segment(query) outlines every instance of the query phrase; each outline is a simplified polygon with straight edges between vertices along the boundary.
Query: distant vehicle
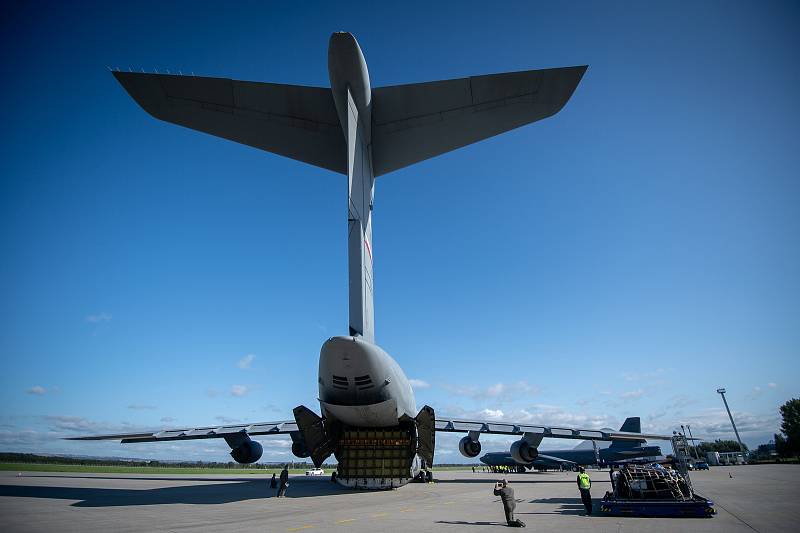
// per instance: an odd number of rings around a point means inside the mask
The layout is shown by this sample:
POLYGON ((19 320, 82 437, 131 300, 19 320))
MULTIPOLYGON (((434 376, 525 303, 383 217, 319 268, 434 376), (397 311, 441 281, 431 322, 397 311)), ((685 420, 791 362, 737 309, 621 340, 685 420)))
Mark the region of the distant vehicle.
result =
POLYGON ((308 470, 305 473, 306 476, 321 476, 325 474, 324 470, 320 468, 316 468, 308 470))
POLYGON ((706 462, 696 462, 694 465, 694 469, 697 470, 709 470, 709 464, 706 462))

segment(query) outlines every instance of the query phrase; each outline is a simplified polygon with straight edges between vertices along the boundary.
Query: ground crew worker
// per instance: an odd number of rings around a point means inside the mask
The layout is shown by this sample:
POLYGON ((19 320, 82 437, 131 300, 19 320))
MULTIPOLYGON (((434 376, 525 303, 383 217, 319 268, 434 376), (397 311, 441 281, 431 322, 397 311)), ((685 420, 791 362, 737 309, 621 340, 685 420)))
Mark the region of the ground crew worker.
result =
POLYGON ((280 474, 279 481, 279 486, 277 494, 277 497, 285 497, 286 488, 288 487, 288 465, 285 465, 283 469, 280 474))
POLYGON ((525 523, 519 520, 514 518, 515 501, 513 488, 509 487, 506 479, 504 479, 495 483, 495 487, 493 493, 496 496, 500 496, 504 509, 505 516, 509 527, 525 527, 525 523))
POLYGON ((591 480, 588 474, 586 474, 584 468, 580 467, 579 473, 577 477, 577 482, 583 504, 585 507, 587 516, 592 514, 592 504, 590 492, 591 484, 591 480))
POLYGON ((614 497, 617 497, 618 493, 617 488, 618 479, 621 474, 620 470, 612 465, 611 466, 610 474, 612 489, 614 497))
POLYGON ((275 488, 277 487, 276 475, 277 474, 273 473, 270 483, 270 488, 276 489, 275 488))

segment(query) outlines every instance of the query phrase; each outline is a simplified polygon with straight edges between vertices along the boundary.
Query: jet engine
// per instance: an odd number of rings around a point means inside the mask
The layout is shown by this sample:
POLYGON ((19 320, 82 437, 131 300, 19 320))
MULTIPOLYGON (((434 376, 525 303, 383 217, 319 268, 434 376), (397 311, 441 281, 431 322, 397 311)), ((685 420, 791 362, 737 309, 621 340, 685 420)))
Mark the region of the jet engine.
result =
POLYGON ((292 443, 291 450, 293 455, 299 458, 307 458, 311 455, 304 442, 300 441, 296 441, 292 443))
POLYGON ((230 454, 235 461, 239 463, 243 463, 247 464, 256 462, 261 458, 263 451, 263 447, 259 442, 251 440, 243 441, 243 442, 231 450, 230 454))
POLYGON ((481 443, 477 440, 473 440, 468 436, 466 436, 460 440, 459 445, 459 450, 461 454, 465 457, 469 458, 473 458, 480 454, 481 450, 481 443))
POLYGON ((528 464, 534 461, 538 456, 538 451, 536 447, 531 445, 528 441, 521 439, 521 440, 514 442, 511 447, 510 452, 513 459, 520 464, 528 464))

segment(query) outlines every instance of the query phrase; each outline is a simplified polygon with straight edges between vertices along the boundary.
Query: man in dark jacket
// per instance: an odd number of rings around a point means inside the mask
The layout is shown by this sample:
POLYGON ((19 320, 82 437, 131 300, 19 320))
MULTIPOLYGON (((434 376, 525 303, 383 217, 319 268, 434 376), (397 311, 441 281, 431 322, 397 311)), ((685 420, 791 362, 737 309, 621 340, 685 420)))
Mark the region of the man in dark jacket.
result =
POLYGON ((494 494, 496 496, 500 496, 503 505, 508 527, 525 527, 524 522, 514 518, 515 503, 514 492, 512 488, 508 486, 508 481, 504 479, 495 483, 494 494))
POLYGON ((277 494, 277 497, 284 497, 288 483, 288 469, 286 465, 280 473, 279 482, 279 486, 277 494))

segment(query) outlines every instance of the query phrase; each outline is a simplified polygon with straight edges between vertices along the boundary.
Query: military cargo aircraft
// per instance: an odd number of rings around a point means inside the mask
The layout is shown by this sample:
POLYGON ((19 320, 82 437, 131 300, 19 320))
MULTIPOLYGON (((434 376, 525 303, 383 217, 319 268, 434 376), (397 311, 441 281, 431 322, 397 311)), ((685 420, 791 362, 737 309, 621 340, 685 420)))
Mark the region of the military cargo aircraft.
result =
POLYGON ((372 216, 375 178, 396 170, 556 114, 570 98, 588 67, 580 66, 476 76, 468 78, 372 88, 364 55, 353 34, 338 31, 330 37, 328 52, 329 87, 323 88, 179 75, 114 72, 116 79, 143 109, 156 118, 330 170, 347 177, 348 191, 347 205, 349 284, 349 334, 328 338, 320 349, 318 382, 319 414, 302 405, 293 409, 294 420, 83 437, 77 439, 116 439, 126 443, 222 438, 230 446, 232 458, 241 463, 255 463, 264 451, 254 436, 290 434, 294 455, 310 458, 317 467, 333 454, 338 462, 336 482, 349 487, 379 489, 404 485, 433 463, 436 432, 465 432, 458 450, 467 458, 480 455, 480 434, 503 434, 520 436, 510 453, 524 463, 536 459, 538 443, 545 437, 585 439, 642 438, 627 433, 453 419, 436 416, 429 405, 417 411, 411 384, 398 363, 375 342, 373 315, 373 271, 372 216))
MULTIPOLYGON (((647 457, 657 457, 661 455, 660 446, 643 446, 646 440, 620 440, 611 438, 611 446, 604 448, 598 448, 593 440, 594 447, 584 448, 580 445, 572 450, 540 450, 535 460, 521 464, 516 461, 510 452, 490 452, 481 457, 480 461, 489 466, 502 466, 521 471, 534 468, 547 468, 572 467, 592 465, 607 465, 629 461, 631 459, 647 457)), ((641 423, 639 417, 631 417, 626 419, 620 429, 621 432, 636 433, 641 433, 641 423)))

